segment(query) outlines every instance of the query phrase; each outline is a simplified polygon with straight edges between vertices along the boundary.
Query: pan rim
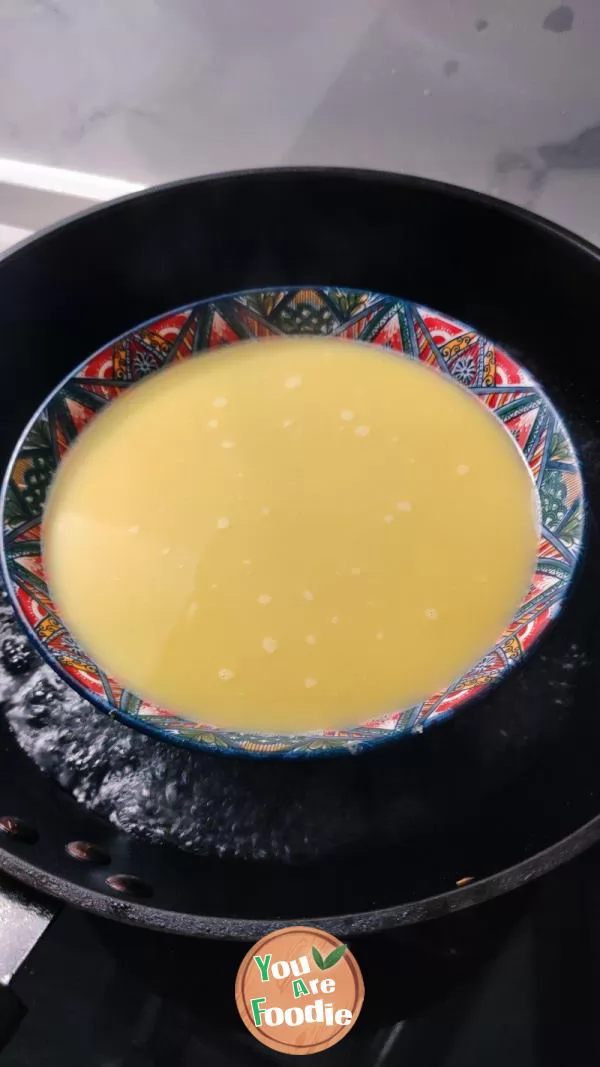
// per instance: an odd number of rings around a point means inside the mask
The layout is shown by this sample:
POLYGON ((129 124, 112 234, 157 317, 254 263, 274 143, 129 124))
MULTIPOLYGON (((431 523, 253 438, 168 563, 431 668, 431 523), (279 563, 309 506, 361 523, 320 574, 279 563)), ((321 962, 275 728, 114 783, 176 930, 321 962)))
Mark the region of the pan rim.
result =
POLYGON ((207 916, 158 908, 146 903, 116 898, 40 870, 33 864, 0 845, 0 870, 31 888, 69 905, 96 915, 164 933, 238 941, 256 939, 276 929, 296 925, 316 926, 339 936, 366 936, 442 917, 505 894, 575 858, 600 839, 600 813, 559 841, 512 866, 461 887, 403 904, 339 915, 261 918, 245 918, 222 916, 207 916))
POLYGON ((33 244, 86 219, 101 213, 108 214, 130 202, 154 197, 173 190, 194 185, 218 185, 238 181, 242 178, 272 178, 305 175, 309 177, 351 178, 357 181, 376 179, 390 185, 427 190, 473 203, 480 203, 560 237, 569 244, 579 248, 600 262, 600 249, 590 241, 550 218, 538 214, 530 209, 481 191, 457 184, 407 173, 399 173, 386 169, 321 165, 288 165, 218 171, 173 180, 148 187, 84 209, 38 230, 0 253, 0 269, 5 261, 25 251, 33 244))

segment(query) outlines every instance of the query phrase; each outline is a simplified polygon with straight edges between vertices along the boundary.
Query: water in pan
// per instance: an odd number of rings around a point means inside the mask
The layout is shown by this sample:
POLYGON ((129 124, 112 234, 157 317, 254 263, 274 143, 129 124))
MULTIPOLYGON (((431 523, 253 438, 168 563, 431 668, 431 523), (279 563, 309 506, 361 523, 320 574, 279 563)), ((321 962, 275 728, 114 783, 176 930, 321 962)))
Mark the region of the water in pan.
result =
MULTIPOLYGON (((359 845, 395 842, 417 818, 420 824, 438 820, 438 805, 449 808, 444 782, 451 778, 452 801, 462 822, 471 812, 473 797, 487 789, 505 791, 512 775, 518 775, 535 755, 541 736, 561 731, 561 723, 570 720, 579 670, 585 666, 585 654, 577 644, 561 650, 558 663, 543 652, 536 658, 536 674, 517 702, 511 689, 497 690, 495 706, 478 715, 448 724, 458 735, 451 740, 443 728, 438 735, 445 781, 428 780, 426 806, 399 777, 367 766, 362 780, 357 761, 335 761, 341 773, 332 774, 329 761, 274 763, 235 761, 165 745, 97 713, 43 665, 19 627, 0 584, 0 701, 17 742, 39 767, 89 809, 110 820, 116 827, 155 842, 168 842, 192 852, 244 858, 296 861, 334 855, 359 845), (465 777, 455 751, 468 745, 471 772, 465 777)), ((396 770, 401 752, 391 752, 396 770)))
POLYGON ((312 786, 313 803, 307 807, 303 794, 282 804, 289 767, 284 764, 270 764, 267 782, 263 765, 225 760, 162 744, 98 713, 42 663, 21 632, 1 585, 0 636, 3 651, 0 669, 0 698, 17 741, 35 763, 85 806, 107 818, 119 828, 157 842, 166 840, 181 848, 205 854, 229 855, 243 858, 292 860, 332 853, 345 848, 367 835, 367 823, 358 798, 349 794, 341 806, 335 784, 327 775, 317 775, 312 786), (331 813, 326 821, 321 817, 324 809, 331 813))

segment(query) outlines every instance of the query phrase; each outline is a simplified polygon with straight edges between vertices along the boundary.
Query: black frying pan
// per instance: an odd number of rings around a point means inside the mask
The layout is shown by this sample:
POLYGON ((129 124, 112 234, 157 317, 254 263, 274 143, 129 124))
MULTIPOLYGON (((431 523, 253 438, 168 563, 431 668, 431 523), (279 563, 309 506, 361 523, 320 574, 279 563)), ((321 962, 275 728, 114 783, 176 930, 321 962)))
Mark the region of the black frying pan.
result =
MULTIPOLYGON (((589 506, 586 551, 566 609, 530 658, 494 691, 423 734, 360 755, 313 762, 247 762, 242 783, 268 806, 289 804, 294 796, 314 821, 315 797, 357 812, 361 829, 350 847, 296 863, 197 856, 121 833, 87 812, 34 766, 17 746, 5 722, 0 727, 0 868, 33 886, 98 913, 179 933, 251 939, 281 923, 309 921, 348 936, 424 919, 473 904, 514 887, 576 854, 600 836, 599 586, 600 558, 594 513, 600 492, 600 365, 597 359, 595 311, 600 283, 600 257, 594 248, 550 223, 486 197, 423 180, 367 172, 313 169, 267 171, 188 181, 159 188, 84 214, 27 242, 0 261, 0 362, 3 385, 2 457, 5 462, 26 419, 59 379, 93 350, 137 323, 177 306, 240 288, 301 284, 335 284, 390 293, 424 303, 467 322, 515 353, 545 386, 579 449, 589 506), (69 849, 72 841, 85 841, 103 851, 69 849)), ((198 774, 212 774, 218 757, 198 755, 198 774)))

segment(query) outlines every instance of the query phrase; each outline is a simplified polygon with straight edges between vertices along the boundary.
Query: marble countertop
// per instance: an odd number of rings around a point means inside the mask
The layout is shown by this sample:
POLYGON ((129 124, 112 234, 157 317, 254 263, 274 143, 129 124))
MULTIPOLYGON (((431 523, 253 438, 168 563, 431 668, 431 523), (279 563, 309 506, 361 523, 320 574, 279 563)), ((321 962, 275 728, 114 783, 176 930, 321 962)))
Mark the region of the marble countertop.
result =
POLYGON ((127 0, 108 0, 95 4, 74 0, 0 0, 0 160, 12 164, 0 172, 0 244, 117 191, 190 175, 251 166, 318 163, 376 167, 428 176, 486 191, 531 208, 600 243, 600 3, 596 0, 433 0, 127 0), (23 163, 31 176, 49 167, 115 180, 82 189, 67 176, 57 184, 22 178, 23 163))

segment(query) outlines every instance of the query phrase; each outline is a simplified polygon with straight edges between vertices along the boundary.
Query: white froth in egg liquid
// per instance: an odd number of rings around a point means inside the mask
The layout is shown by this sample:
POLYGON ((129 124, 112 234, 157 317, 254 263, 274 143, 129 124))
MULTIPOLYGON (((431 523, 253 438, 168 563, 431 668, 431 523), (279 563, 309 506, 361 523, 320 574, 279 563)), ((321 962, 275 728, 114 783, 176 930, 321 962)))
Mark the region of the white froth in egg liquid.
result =
POLYGON ((371 346, 340 340, 287 338, 232 346, 156 374, 107 407, 82 434, 58 470, 44 520, 44 559, 53 595, 68 626, 103 669, 139 695, 180 714, 231 728, 280 731, 350 726, 396 708, 413 705, 453 680, 495 643, 526 592, 534 566, 538 533, 533 480, 509 433, 475 397, 440 374, 371 346))

